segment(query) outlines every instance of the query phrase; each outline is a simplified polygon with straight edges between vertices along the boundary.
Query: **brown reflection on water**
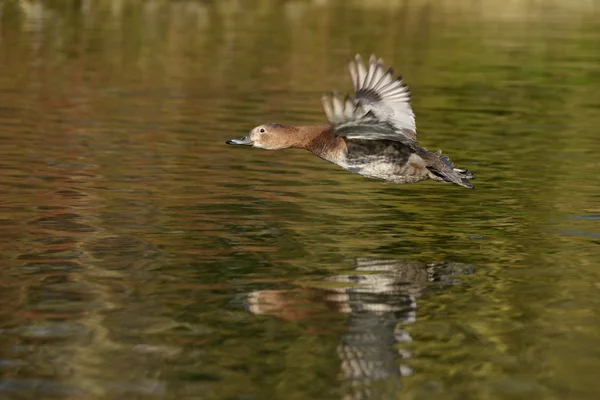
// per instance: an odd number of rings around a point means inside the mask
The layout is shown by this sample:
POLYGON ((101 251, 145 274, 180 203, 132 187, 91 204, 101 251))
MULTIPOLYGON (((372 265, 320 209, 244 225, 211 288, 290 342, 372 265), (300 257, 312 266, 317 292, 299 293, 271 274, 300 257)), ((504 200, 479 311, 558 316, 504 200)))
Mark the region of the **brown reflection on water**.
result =
MULTIPOLYGON (((107 229, 102 217, 106 199, 96 190, 98 184, 106 178, 98 173, 99 165, 90 156, 90 149, 85 143, 86 133, 67 125, 58 127, 51 122, 38 125, 49 131, 46 144, 21 142, 21 146, 6 150, 9 156, 31 156, 28 164, 14 163, 0 170, 7 195, 17 200, 5 205, 4 226, 11 229, 5 233, 13 238, 2 251, 10 257, 5 270, 3 297, 13 300, 2 307, 5 313, 2 323, 3 336, 8 338, 1 357, 19 366, 4 373, 5 392, 24 392, 32 395, 65 396, 101 396, 128 391, 157 394, 164 389, 163 385, 131 371, 125 362, 117 362, 110 354, 131 351, 131 347, 111 337, 110 312, 126 307, 125 298, 119 293, 129 291, 127 282, 134 278, 136 269, 148 274, 143 261, 149 252, 147 245, 131 235, 117 235, 107 229)), ((51 112, 57 103, 50 101, 39 105, 51 112)), ((71 107, 63 111, 72 119, 71 107)), ((139 314, 148 317, 149 312, 139 314)))

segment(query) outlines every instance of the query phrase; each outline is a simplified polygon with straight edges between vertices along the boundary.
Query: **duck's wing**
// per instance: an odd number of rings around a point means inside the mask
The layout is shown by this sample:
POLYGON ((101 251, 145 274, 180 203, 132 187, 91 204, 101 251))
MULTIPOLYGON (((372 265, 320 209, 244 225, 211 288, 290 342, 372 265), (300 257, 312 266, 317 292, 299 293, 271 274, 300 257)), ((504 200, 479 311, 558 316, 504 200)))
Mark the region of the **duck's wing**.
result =
POLYGON ((378 117, 373 110, 367 110, 361 103, 347 95, 343 99, 336 93, 325 95, 321 99, 326 116, 334 131, 335 135, 351 139, 376 140, 392 140, 404 143, 414 142, 415 139, 413 131, 398 130, 393 124, 386 120, 378 117))
POLYGON ((373 114, 378 120, 387 122, 397 131, 399 135, 403 135, 412 140, 416 140, 416 128, 415 117, 411 105, 411 96, 409 88, 403 81, 401 76, 396 76, 394 71, 391 67, 386 69, 382 59, 378 59, 372 54, 366 67, 361 55, 356 55, 354 60, 349 62, 349 69, 356 94, 355 102, 361 105, 364 110, 373 114))

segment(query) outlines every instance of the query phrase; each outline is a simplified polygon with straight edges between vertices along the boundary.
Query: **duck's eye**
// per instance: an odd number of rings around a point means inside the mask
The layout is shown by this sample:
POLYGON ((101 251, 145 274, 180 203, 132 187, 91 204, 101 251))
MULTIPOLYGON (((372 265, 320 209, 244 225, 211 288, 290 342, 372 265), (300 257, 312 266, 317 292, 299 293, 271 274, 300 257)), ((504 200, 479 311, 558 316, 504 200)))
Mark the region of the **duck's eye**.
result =
POLYGON ((261 133, 265 133, 267 131, 263 128, 260 128, 259 132, 261 133))

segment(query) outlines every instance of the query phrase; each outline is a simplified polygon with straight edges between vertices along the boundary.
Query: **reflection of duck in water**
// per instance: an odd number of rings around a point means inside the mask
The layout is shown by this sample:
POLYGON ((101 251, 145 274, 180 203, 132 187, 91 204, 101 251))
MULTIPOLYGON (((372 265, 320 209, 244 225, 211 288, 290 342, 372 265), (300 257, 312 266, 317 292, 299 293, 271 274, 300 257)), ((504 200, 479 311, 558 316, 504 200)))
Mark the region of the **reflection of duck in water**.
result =
POLYGON ((259 291, 249 294, 249 310, 256 314, 270 314, 288 320, 306 320, 317 319, 325 312, 337 311, 348 314, 347 326, 338 343, 338 354, 341 360, 341 368, 347 388, 348 398, 378 398, 381 392, 375 389, 375 382, 390 384, 397 389, 399 380, 390 378, 413 374, 412 370, 400 360, 412 356, 406 348, 398 348, 401 343, 412 342, 412 337, 401 326, 415 322, 416 316, 416 299, 424 293, 427 283, 436 282, 450 285, 454 283, 452 275, 469 273, 468 269, 452 263, 412 264, 396 260, 356 259, 354 273, 329 277, 326 281, 333 283, 334 288, 322 289, 295 289, 287 291, 259 291), (321 304, 314 307, 306 307, 315 303, 321 304))
POLYGON ((413 183, 428 179, 456 184, 468 188, 474 188, 468 179, 475 178, 468 170, 456 168, 452 162, 440 152, 433 153, 417 144, 415 118, 411 106, 410 91, 400 76, 396 77, 392 67, 386 70, 382 60, 372 55, 367 66, 358 54, 349 66, 356 94, 354 100, 347 96, 342 100, 335 94, 323 97, 322 101, 329 124, 321 126, 288 126, 277 124, 267 124, 256 127, 244 138, 228 140, 227 144, 244 145, 273 150, 289 148, 302 148, 349 171, 371 178, 379 179, 398 184, 413 183))

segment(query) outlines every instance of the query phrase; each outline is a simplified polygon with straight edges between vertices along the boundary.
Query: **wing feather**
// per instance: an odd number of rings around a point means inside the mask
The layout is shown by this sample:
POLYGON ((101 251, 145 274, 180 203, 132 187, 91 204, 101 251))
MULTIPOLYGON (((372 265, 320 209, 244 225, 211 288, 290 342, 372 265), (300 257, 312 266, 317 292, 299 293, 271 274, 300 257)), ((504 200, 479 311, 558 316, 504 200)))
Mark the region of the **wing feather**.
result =
MULTIPOLYGON (((400 76, 395 77, 393 68, 389 68, 386 72, 383 72, 383 62, 381 59, 377 60, 372 55, 368 65, 367 76, 378 76, 380 70, 383 75, 379 80, 363 80, 356 88, 356 101, 360 103, 366 111, 373 111, 374 115, 385 120, 394 126, 399 130, 411 130, 416 133, 416 127, 414 114, 411 105, 411 98, 409 89, 400 76)), ((354 62, 358 70, 363 69, 367 69, 361 57, 357 55, 354 62)))
POLYGON ((393 67, 386 68, 382 59, 371 55, 367 66, 360 55, 356 55, 355 59, 349 62, 348 67, 356 94, 354 99, 348 96, 342 99, 337 93, 322 96, 323 107, 328 120, 334 128, 337 135, 355 139, 375 140, 382 139, 408 142, 416 140, 416 127, 414 114, 411 107, 410 90, 400 76, 396 76, 393 67))

